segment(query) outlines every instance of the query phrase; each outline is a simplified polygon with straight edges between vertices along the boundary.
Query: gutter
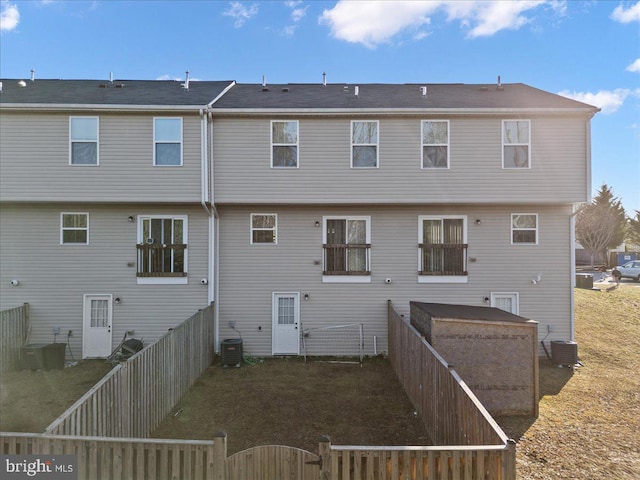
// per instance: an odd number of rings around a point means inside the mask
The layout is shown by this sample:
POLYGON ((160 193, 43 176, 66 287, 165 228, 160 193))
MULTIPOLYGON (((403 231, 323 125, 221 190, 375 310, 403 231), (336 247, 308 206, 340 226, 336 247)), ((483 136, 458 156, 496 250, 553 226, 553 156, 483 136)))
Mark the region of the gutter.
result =
POLYGON ((43 104, 21 103, 1 103, 0 110, 27 110, 50 111, 75 111, 79 110, 120 111, 124 110, 138 112, 161 111, 172 111, 197 112, 203 109, 202 105, 141 105, 119 104, 43 104))
POLYGON ((362 114, 382 115, 415 114, 465 115, 476 114, 492 115, 499 114, 515 114, 519 115, 528 114, 579 114, 593 116, 594 111, 590 109, 576 108, 475 108, 471 107, 461 108, 416 108, 409 108, 211 108, 215 115, 229 115, 252 114, 276 115, 283 114, 301 116, 323 114, 343 115, 362 114))

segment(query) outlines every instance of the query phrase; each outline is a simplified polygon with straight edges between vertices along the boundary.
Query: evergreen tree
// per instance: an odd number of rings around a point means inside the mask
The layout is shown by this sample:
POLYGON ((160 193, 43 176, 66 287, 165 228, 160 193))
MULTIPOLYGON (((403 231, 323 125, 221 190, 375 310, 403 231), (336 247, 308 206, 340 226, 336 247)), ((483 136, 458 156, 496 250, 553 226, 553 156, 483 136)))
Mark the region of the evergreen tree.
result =
POLYGON ((633 218, 629 218, 628 229, 628 239, 636 245, 640 246, 640 211, 636 210, 636 215, 635 219, 633 218))

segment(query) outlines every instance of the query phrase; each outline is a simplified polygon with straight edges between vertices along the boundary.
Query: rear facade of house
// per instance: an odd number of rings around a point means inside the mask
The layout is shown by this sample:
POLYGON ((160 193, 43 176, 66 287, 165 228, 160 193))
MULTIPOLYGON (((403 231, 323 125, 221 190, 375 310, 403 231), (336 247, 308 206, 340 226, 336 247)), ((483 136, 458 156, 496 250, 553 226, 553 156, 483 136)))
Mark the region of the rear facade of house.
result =
POLYGON ((54 327, 60 327, 61 342, 72 329, 70 342, 77 357, 106 357, 128 330, 148 343, 210 302, 216 301, 219 339, 242 336, 245 352, 255 356, 311 354, 350 355, 358 353, 361 333, 366 355, 387 351, 386 304, 389 299, 400 313, 409 315, 409 301, 470 305, 493 305, 539 322, 542 336, 553 326, 549 339, 569 340, 572 336, 573 212, 576 204, 588 201, 590 180, 590 119, 597 109, 520 84, 488 85, 421 85, 339 84, 237 85, 231 82, 163 82, 35 81, 19 87, 16 81, 6 79, 0 96, 1 220, 0 302, 3 310, 28 302, 32 308, 30 342, 52 342, 54 327))
POLYGON ((211 210, 208 136, 210 123, 204 110, 231 82, 200 82, 187 89, 178 82, 36 80, 32 81, 4 80, 0 100, 1 241, 0 298, 2 310, 30 303, 29 343, 69 342, 74 359, 109 356, 126 334, 149 344, 213 300, 212 285, 208 282, 212 267, 210 239, 214 221, 211 210))
POLYGON ((572 336, 572 238, 574 205, 589 200, 590 119, 597 109, 523 85, 237 85, 214 105, 214 197, 220 220, 219 325, 221 338, 242 335, 246 351, 256 355, 312 353, 355 355, 359 338, 356 328, 320 330, 324 327, 362 324, 365 354, 384 353, 387 349, 386 304, 389 299, 400 313, 409 316, 409 301, 495 306, 539 322, 541 338, 551 328, 549 339, 569 340, 572 336))

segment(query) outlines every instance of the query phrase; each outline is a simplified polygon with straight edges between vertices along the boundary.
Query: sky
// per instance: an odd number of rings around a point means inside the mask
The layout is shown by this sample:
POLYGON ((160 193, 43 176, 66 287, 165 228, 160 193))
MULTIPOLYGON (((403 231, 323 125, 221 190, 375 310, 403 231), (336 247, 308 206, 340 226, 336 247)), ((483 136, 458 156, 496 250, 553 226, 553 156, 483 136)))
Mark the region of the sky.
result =
POLYGON ((234 80, 241 83, 261 83, 264 75, 268 83, 320 83, 324 71, 329 83, 494 83, 500 74, 503 83, 522 83, 598 106, 602 110, 592 119, 592 194, 606 183, 622 203, 630 217, 640 208, 640 1, 590 1, 566 0, 480 1, 471 0, 385 1, 167 1, 0 0, 0 78, 29 79, 33 68, 36 78, 77 79, 108 79, 111 71, 116 79, 184 79, 187 69, 192 80, 234 80))

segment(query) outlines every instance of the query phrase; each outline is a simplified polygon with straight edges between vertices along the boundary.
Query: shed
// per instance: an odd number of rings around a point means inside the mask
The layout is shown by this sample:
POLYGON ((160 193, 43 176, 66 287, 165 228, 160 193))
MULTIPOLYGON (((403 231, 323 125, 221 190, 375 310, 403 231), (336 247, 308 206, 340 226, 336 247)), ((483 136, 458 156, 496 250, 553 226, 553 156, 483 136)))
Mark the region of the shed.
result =
POLYGON ((492 307, 410 302, 411 323, 461 377, 492 415, 538 415, 538 397, 539 393, 537 331, 538 322, 492 307))

